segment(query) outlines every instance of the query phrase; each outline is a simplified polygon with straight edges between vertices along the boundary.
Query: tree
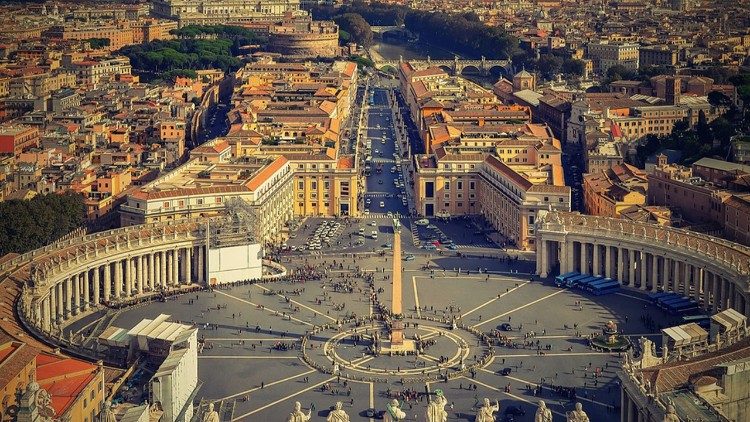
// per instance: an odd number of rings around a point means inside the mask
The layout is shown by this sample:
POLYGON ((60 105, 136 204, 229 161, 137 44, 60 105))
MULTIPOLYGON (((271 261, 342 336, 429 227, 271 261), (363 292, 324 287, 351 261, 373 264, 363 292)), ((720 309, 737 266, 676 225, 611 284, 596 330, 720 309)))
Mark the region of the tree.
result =
POLYGON ((99 49, 101 48, 110 46, 110 39, 108 38, 91 38, 86 40, 89 44, 92 49, 99 49))
POLYGON ((563 60, 561 68, 562 73, 571 76, 576 76, 580 77, 584 75, 585 71, 585 63, 581 60, 568 58, 563 60))
POLYGON ((60 195, 56 194, 39 195, 28 201, 16 200, 11 200, 0 203, 0 256, 10 252, 23 253, 43 246, 56 240, 75 229, 83 226, 85 209, 82 195, 73 193, 60 195))
POLYGON ((707 98, 710 104, 715 107, 729 107, 732 103, 730 98, 721 92, 717 91, 713 91, 708 93, 707 98))
POLYGON ((372 44, 372 31, 370 25, 365 21, 361 15, 354 13, 346 13, 335 18, 335 22, 339 25, 340 28, 349 33, 353 41, 367 48, 372 44))
POLYGON ((563 60, 559 57, 547 54, 541 56, 537 62, 537 69, 543 78, 550 80, 554 78, 556 74, 560 73, 562 68, 563 60))
POLYGON ((340 29, 339 32, 339 42, 341 45, 345 45, 351 41, 351 34, 344 30, 340 29))

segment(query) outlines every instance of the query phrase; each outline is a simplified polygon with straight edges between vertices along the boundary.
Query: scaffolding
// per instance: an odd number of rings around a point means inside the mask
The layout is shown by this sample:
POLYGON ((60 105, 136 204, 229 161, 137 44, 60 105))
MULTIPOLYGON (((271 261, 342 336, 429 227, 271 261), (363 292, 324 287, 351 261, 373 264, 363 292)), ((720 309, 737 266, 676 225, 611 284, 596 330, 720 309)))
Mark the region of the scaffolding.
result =
POLYGON ((258 224, 259 220, 257 214, 257 209, 241 198, 231 198, 225 201, 225 213, 220 216, 209 219, 206 227, 208 248, 212 249, 257 243, 259 229, 258 224))

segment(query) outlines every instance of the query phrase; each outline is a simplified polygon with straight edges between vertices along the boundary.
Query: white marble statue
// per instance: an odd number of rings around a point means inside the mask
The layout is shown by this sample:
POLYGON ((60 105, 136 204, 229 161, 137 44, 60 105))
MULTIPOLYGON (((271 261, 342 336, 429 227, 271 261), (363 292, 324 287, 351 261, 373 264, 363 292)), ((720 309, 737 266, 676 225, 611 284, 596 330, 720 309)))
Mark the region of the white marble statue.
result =
POLYGON ((484 398, 483 402, 483 406, 478 410, 475 420, 477 422, 494 422, 495 418, 494 413, 499 411, 499 402, 496 400, 493 406, 488 398, 484 398))
POLYGON ((349 422, 349 417, 346 412, 342 409, 343 405, 341 401, 335 403, 334 410, 331 410, 326 420, 328 422, 349 422))
POLYGON ((443 390, 437 389, 435 393, 436 393, 436 398, 429 403, 425 414, 425 418, 427 422, 447 422, 447 413, 444 409, 447 404, 447 400, 442 391, 443 390))
POLYGON ((203 414, 202 422, 220 422, 219 416, 217 411, 214 410, 214 404, 209 402, 208 409, 204 415, 203 414))
POLYGON ((288 414, 287 422, 308 422, 311 418, 311 412, 309 409, 306 415, 301 409, 301 405, 299 402, 295 402, 293 411, 288 414))
POLYGON ((386 405, 386 410, 384 414, 383 422, 398 422, 406 418, 406 413, 401 410, 399 406, 400 406, 398 400, 394 399, 386 405))
POLYGON ((542 399, 538 402, 539 406, 537 412, 536 411, 534 422, 552 422, 552 414, 549 408, 547 408, 545 403, 542 399))
POLYGON ((584 411, 580 402, 575 403, 575 409, 567 413, 567 422, 589 422, 589 418, 585 411, 584 411))
POLYGON ((670 404, 667 407, 666 413, 664 417, 663 422, 680 422, 680 420, 676 413, 676 411, 674 405, 670 404))

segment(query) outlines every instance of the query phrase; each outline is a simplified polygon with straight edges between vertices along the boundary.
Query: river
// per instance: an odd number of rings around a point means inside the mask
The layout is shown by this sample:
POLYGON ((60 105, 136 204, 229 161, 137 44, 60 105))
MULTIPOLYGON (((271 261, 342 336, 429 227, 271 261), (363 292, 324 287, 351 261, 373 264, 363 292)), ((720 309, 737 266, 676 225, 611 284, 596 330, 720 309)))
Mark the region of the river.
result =
MULTIPOLYGON (((449 51, 443 49, 432 45, 421 43, 396 43, 381 41, 376 41, 369 50, 370 55, 373 60, 399 60, 400 57, 406 60, 412 59, 417 60, 424 60, 428 56, 432 59, 452 59, 455 55, 449 51)), ((486 88, 491 89, 493 84, 499 79, 495 76, 486 76, 473 74, 469 75, 464 74, 462 76, 486 88)))
POLYGON ((446 50, 428 44, 418 43, 394 43, 382 41, 378 41, 368 50, 374 59, 385 60, 399 60, 400 57, 406 60, 412 59, 423 60, 429 56, 432 59, 453 59, 453 54, 446 50))

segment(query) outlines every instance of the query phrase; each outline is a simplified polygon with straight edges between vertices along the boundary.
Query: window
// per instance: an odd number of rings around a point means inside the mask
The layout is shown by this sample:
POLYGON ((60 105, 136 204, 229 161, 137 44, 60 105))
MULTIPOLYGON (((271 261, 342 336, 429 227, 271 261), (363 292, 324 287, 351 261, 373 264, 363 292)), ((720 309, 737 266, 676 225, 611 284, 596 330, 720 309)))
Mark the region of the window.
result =
POLYGON ((198 205, 202 205, 203 204, 203 200, 204 199, 201 198, 197 199, 197 203, 198 205))
POLYGON ((444 189, 446 190, 450 190, 450 182, 446 181, 445 183, 444 181, 444 189))
POLYGON ((534 215, 529 215, 528 218, 528 223, 529 225, 533 225, 534 223, 534 215))
POLYGON ((316 190, 317 188, 317 183, 318 182, 314 181, 312 182, 311 183, 311 189, 316 190))
POLYGON ((329 181, 325 181, 324 184, 324 189, 326 189, 326 190, 330 188, 330 183, 329 181))
POLYGON ((458 181, 457 184, 457 188, 458 190, 462 190, 463 188, 463 183, 462 181, 458 181))
POLYGON ((470 190, 474 190, 475 188, 475 183, 474 181, 470 181, 469 184, 469 188, 470 190))
POLYGON ((222 203, 222 197, 216 197, 215 200, 216 203, 222 203))
POLYGON ((458 207, 462 207, 463 205, 463 203, 462 202, 458 202, 457 205, 458 207))
POLYGON ((544 202, 549 202, 549 197, 545 196, 544 198, 544 202))
POLYGON ((304 183, 303 181, 299 181, 298 184, 298 188, 299 190, 303 190, 304 188, 304 183))

